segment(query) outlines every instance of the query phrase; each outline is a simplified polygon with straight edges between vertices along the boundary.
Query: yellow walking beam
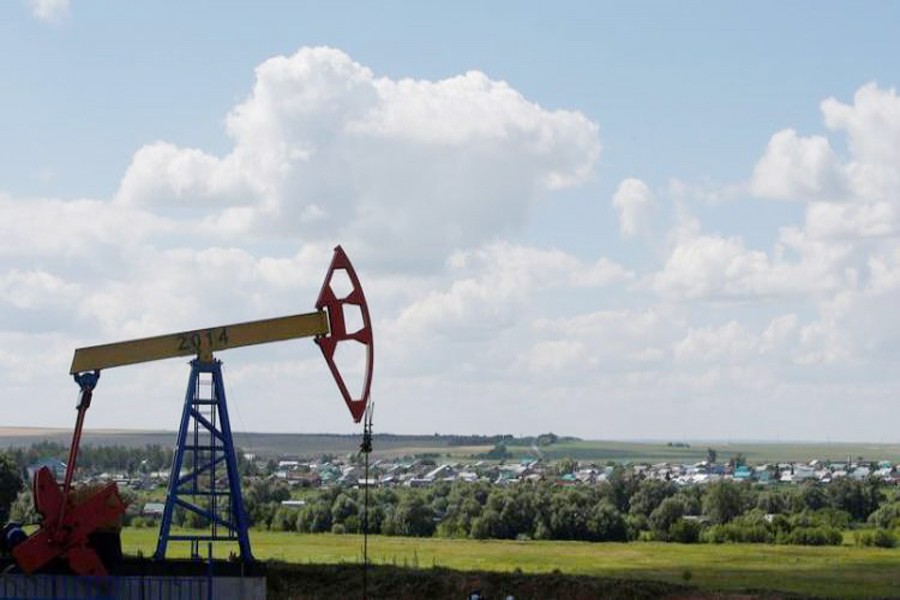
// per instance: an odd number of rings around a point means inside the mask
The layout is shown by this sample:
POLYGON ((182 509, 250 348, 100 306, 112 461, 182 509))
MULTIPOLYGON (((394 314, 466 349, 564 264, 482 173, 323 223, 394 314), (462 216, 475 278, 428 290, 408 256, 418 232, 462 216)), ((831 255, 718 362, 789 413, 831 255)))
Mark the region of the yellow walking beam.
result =
POLYGON ((196 355, 202 360, 212 360, 213 352, 226 349, 305 337, 328 335, 329 329, 327 314, 324 310, 316 312, 202 329, 76 349, 70 370, 71 374, 174 357, 196 355))

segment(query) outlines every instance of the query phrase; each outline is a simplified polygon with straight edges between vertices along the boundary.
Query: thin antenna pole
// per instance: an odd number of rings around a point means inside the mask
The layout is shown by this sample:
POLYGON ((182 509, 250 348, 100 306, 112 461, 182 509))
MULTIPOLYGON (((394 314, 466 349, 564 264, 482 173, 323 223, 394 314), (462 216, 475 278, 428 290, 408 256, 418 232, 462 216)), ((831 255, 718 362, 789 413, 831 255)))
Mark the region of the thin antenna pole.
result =
POLYGON ((367 600, 368 582, 368 547, 369 513, 369 455, 372 450, 372 419, 373 405, 371 402, 366 410, 364 424, 363 436, 360 449, 364 456, 364 501, 363 530, 364 536, 363 559, 363 592, 362 596, 363 600, 367 600))

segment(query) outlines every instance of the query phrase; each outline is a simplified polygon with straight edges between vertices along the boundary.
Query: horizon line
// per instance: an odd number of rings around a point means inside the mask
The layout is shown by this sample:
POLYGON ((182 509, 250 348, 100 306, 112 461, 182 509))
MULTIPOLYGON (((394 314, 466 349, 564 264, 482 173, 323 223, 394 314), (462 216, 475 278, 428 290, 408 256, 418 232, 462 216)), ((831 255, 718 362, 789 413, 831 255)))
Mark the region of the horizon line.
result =
MULTIPOLYGON (((553 433, 560 438, 575 438, 582 441, 648 444, 722 444, 726 445, 749 444, 784 445, 839 445, 872 444, 883 446, 900 446, 900 441, 887 442, 883 441, 840 439, 790 439, 742 438, 683 438, 679 440, 660 438, 593 438, 553 433)), ((70 428, 60 427, 20 426, 0 426, 0 437, 32 437, 44 432, 55 435, 72 432, 70 428)), ((492 437, 512 435, 514 439, 535 438, 545 434, 516 435, 504 433, 492 434, 477 434, 441 433, 437 434, 378 432, 374 436, 423 437, 492 437)), ((178 435, 175 429, 142 429, 101 427, 84 429, 84 433, 129 435, 152 434, 165 434, 178 435)), ((249 431, 233 430, 233 434, 254 435, 296 435, 345 437, 358 435, 362 433, 249 431)))

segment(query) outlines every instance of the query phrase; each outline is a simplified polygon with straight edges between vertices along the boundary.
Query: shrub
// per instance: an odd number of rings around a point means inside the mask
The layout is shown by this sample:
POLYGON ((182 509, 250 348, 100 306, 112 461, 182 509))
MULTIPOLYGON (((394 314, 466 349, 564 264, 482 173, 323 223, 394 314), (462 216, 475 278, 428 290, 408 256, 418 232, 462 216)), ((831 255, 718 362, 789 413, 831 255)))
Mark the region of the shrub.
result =
POLYGON ((789 533, 783 536, 779 536, 779 541, 792 545, 807 545, 811 546, 840 545, 843 539, 841 531, 832 527, 820 526, 818 527, 798 527, 789 533))
POLYGON ((886 529, 892 528, 896 525, 900 524, 900 503, 895 502, 890 504, 886 504, 882 506, 869 515, 867 522, 879 528, 886 529))
POLYGON ((703 541, 709 543, 773 543, 776 539, 774 532, 770 528, 763 524, 753 524, 730 523, 722 525, 716 525, 705 531, 702 537, 703 541))
POLYGON ((897 538, 893 531, 884 529, 877 529, 873 535, 873 544, 878 547, 889 548, 894 548, 897 544, 897 538))
POLYGON ((876 529, 872 531, 863 532, 856 536, 856 544, 864 546, 873 546, 885 548, 894 548, 897 544, 897 538, 893 531, 885 529, 876 529))
POLYGON ((673 542, 684 543, 696 543, 700 540, 701 526, 697 520, 681 518, 670 526, 668 533, 669 540, 673 542))

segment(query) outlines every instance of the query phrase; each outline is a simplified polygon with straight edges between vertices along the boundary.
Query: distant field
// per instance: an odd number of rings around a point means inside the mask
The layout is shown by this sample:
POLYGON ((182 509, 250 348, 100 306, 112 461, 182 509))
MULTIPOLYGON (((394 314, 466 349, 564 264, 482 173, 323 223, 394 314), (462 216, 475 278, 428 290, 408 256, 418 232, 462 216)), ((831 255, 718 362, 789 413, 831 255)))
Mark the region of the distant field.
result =
MULTIPOLYGON (((848 459, 885 460, 900 463, 900 444, 824 443, 793 442, 771 443, 729 442, 689 442, 690 447, 669 446, 665 443, 578 440, 561 442, 540 448, 540 456, 550 459, 571 458, 603 464, 610 462, 622 463, 631 462, 651 463, 668 462, 688 463, 706 460, 708 447, 716 449, 720 463, 742 453, 752 464, 779 461, 807 462, 814 459, 841 461, 848 459)), ((245 451, 268 457, 313 457, 325 454, 345 455, 357 451, 360 441, 359 435, 254 433, 236 432, 235 443, 245 451)), ((374 458, 424 455, 434 455, 441 460, 463 460, 488 451, 492 445, 450 446, 451 436, 376 434, 374 442, 374 458)), ((154 443, 167 448, 174 444, 176 433, 171 431, 87 430, 84 436, 84 444, 139 447, 154 443)), ((26 446, 44 439, 68 445, 71 435, 70 430, 42 428, 0 428, 0 447, 26 446)), ((538 453, 528 444, 518 445, 514 443, 507 448, 515 459, 537 457, 538 453)))
MULTIPOLYGON (((724 462, 740 453, 751 463, 764 463, 778 461, 808 462, 815 459, 824 460, 843 461, 850 457, 855 461, 859 456, 866 460, 889 460, 895 463, 900 461, 900 444, 820 443, 796 442, 762 443, 738 442, 695 442, 686 447, 669 446, 665 443, 581 440, 560 443, 540 448, 542 454, 549 459, 571 458, 598 462, 635 462, 650 463, 669 462, 688 463, 706 460, 708 448, 716 449, 718 462, 724 462)), ((535 456, 531 447, 512 446, 508 449, 517 457, 535 456)))
MULTIPOLYGON (((852 547, 805 547, 750 544, 740 545, 690 545, 655 543, 617 543, 485 541, 372 536, 369 541, 369 558, 375 563, 427 568, 436 566, 466 571, 512 571, 519 568, 526 573, 547 573, 556 569, 566 574, 645 579, 681 584, 687 579, 702 589, 724 591, 766 590, 824 597, 858 598, 893 597, 900 595, 900 550, 852 547)), ((250 537, 256 558, 294 563, 328 564, 361 562, 362 537, 353 535, 304 534, 254 531, 250 537)), ((126 529, 122 534, 126 553, 152 555, 156 540, 156 529, 126 529)), ((182 543, 171 556, 185 556, 186 545, 182 543)))
MULTIPOLYGON (((286 456, 301 457, 313 457, 329 454, 341 455, 358 451, 362 435, 249 433, 245 432, 234 432, 235 444, 245 451, 268 457, 286 456)), ((491 446, 449 446, 447 437, 375 435, 375 457, 389 457, 420 454, 435 454, 462 457, 489 450, 491 446)), ((174 446, 177 432, 169 431, 86 430, 81 443, 96 446, 120 445, 128 447, 143 447, 147 445, 174 446)), ((44 440, 69 445, 71 438, 71 430, 43 428, 0 428, 0 448, 27 446, 44 440)))

